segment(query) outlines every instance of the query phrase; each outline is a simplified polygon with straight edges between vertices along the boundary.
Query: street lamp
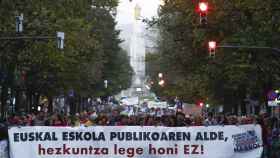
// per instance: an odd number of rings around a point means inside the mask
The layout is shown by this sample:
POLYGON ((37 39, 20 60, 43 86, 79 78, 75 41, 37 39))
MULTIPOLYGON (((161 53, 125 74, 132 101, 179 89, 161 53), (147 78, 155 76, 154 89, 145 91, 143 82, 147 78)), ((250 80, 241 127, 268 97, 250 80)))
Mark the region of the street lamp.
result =
POLYGON ((160 86, 164 86, 165 82, 163 79, 158 82, 158 83, 160 86))
POLYGON ((163 74, 161 73, 159 73, 158 76, 159 78, 163 78, 163 74))

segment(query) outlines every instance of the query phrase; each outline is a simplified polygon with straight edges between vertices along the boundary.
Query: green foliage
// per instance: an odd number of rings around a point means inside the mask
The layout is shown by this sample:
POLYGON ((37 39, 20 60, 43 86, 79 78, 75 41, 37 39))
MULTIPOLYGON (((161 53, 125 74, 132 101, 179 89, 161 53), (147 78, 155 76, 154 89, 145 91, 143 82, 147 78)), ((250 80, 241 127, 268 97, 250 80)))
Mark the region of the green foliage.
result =
POLYGON ((196 10, 197 2, 193 1, 173 0, 165 0, 165 5, 161 6, 159 13, 159 18, 154 20, 151 24, 156 24, 160 33, 160 38, 158 44, 159 49, 157 53, 148 56, 147 59, 154 58, 150 56, 157 56, 156 60, 148 60, 149 65, 156 65, 160 64, 160 66, 149 66, 149 72, 153 80, 157 80, 155 73, 164 71, 167 82, 167 86, 163 89, 153 88, 157 93, 163 95, 170 94, 181 97, 188 102, 192 102, 199 99, 215 103, 236 105, 242 103, 247 93, 264 102, 265 95, 268 89, 279 86, 280 65, 278 61, 280 57, 275 51, 267 49, 226 49, 218 48, 215 59, 209 58, 207 46, 207 42, 211 40, 215 40, 221 45, 243 45, 275 47, 279 47, 279 35, 280 31, 279 10, 280 5, 271 0, 266 1, 254 0, 234 0, 230 1, 218 0, 209 0, 210 7, 208 15, 208 25, 204 27, 199 26, 199 15, 196 10))
POLYGON ((110 14, 117 8, 118 0, 95 1, 93 5, 91 0, 62 0, 58 1, 48 0, 17 0, 13 1, 7 0, 0 0, 0 11, 1 15, 0 20, 0 31, 2 37, 31 36, 47 36, 55 39, 57 31, 65 32, 65 50, 58 50, 56 44, 56 39, 34 41, 36 40, 2 40, 0 44, 1 74, 5 74, 7 78, 1 76, 2 84, 8 87, 12 87, 16 90, 21 89, 46 95, 53 96, 63 92, 67 93, 71 89, 81 96, 111 95, 119 92, 120 90, 128 87, 131 79, 131 69, 127 55, 119 46, 121 42, 118 36, 120 32, 115 28, 116 24, 114 15, 110 14), (24 32, 21 34, 15 34, 15 16, 21 13, 24 13, 24 32), (110 80, 112 83, 108 90, 104 88, 104 79, 110 80), (26 74, 26 78, 19 77, 24 73, 26 74))

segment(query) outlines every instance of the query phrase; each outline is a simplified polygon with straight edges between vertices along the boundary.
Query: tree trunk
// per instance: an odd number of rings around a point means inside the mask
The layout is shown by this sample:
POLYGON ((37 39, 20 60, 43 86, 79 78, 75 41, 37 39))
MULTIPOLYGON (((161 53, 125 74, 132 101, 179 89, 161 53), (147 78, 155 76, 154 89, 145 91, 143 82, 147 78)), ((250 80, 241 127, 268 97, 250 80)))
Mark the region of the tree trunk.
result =
POLYGON ((76 106, 74 97, 68 97, 70 109, 70 113, 71 115, 75 115, 76 111, 76 106))
POLYGON ((48 112, 53 112, 53 98, 54 97, 50 96, 48 98, 48 112))
POLYGON ((78 96, 77 101, 77 110, 80 114, 81 110, 81 96, 78 96))
POLYGON ((27 92, 27 99, 26 110, 29 114, 31 111, 31 107, 33 106, 32 97, 32 92, 33 91, 29 90, 27 92))
POLYGON ((40 94, 39 94, 35 92, 34 95, 34 105, 37 106, 39 105, 40 94))
POLYGON ((1 98, 1 117, 4 118, 7 111, 8 110, 7 105, 7 87, 3 85, 2 87, 1 98))

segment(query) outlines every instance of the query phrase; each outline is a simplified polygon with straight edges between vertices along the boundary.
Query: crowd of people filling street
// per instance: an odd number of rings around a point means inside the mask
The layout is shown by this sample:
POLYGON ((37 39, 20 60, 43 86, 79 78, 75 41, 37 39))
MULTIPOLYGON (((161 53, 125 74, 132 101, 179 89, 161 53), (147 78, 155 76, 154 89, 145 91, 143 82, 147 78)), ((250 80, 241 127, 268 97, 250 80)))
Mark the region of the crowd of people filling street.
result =
POLYGON ((106 106, 102 111, 94 109, 77 113, 74 115, 65 114, 61 112, 52 113, 40 111, 32 113, 24 113, 12 115, 1 121, 1 140, 7 139, 7 130, 9 127, 20 126, 45 126, 68 127, 80 127, 103 126, 155 126, 178 127, 203 126, 218 126, 233 125, 237 126, 247 124, 260 124, 262 131, 262 139, 264 147, 264 155, 269 158, 280 158, 280 122, 278 118, 269 116, 266 112, 259 115, 238 116, 231 114, 225 114, 221 113, 215 114, 210 112, 204 115, 188 115, 183 113, 181 109, 174 110, 157 108, 143 108, 116 106, 113 108, 106 108, 106 106))
POLYGON ((122 0, 0 0, 0 33, 0 158, 165 158, 280 158, 280 3, 274 0, 122 0))

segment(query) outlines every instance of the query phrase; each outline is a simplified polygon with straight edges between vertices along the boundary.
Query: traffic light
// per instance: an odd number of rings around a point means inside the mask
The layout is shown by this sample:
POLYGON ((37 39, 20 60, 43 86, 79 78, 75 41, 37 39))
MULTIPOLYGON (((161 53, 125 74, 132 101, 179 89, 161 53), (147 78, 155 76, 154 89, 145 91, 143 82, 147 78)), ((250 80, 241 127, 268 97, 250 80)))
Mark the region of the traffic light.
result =
POLYGON ((199 2, 199 7, 198 5, 200 17, 200 24, 202 25, 206 25, 207 23, 207 17, 208 7, 208 3, 206 2, 199 2))
POLYGON ((57 45, 59 49, 63 49, 64 47, 64 39, 65 37, 64 32, 57 32, 57 45))
POLYGON ((208 10, 208 3, 204 2, 199 2, 199 8, 200 12, 207 12, 208 10))
POLYGON ((202 108, 204 105, 204 103, 202 102, 198 102, 198 106, 202 108))
POLYGON ((211 57, 215 57, 216 49, 216 42, 214 41, 210 41, 208 42, 209 56, 211 57))
POLYGON ((23 14, 19 15, 21 16, 16 16, 16 32, 19 33, 23 32, 23 14))

